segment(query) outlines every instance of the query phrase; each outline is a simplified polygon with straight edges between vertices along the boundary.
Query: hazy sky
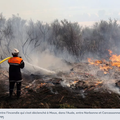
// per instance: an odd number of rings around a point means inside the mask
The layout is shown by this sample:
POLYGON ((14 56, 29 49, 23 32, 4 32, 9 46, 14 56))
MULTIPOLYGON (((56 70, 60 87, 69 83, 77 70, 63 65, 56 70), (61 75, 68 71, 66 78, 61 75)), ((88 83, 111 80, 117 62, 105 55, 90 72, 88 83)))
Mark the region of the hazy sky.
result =
POLYGON ((0 0, 0 13, 1 13, 7 18, 11 17, 13 14, 15 15, 19 14, 20 17, 24 19, 30 20, 31 19, 35 21, 39 20, 45 22, 51 22, 55 20, 56 19, 61 20, 66 19, 70 21, 75 22, 85 23, 86 25, 95 22, 93 21, 108 20, 110 19, 108 18, 120 20, 120 0, 0 0))

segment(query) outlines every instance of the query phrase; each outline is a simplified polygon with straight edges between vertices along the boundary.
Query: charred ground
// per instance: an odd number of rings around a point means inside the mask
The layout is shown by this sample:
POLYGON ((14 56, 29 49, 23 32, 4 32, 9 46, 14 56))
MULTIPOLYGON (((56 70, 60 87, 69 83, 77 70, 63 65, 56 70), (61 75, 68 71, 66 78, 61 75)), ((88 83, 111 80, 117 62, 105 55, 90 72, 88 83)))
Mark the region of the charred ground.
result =
POLYGON ((111 56, 107 50, 112 50, 114 54, 120 54, 119 48, 120 44, 120 26, 116 20, 112 20, 106 21, 102 20, 99 22, 94 24, 92 28, 80 26, 77 22, 73 23, 65 19, 60 21, 58 20, 53 21, 51 24, 44 23, 39 21, 35 23, 32 20, 28 21, 21 19, 21 17, 13 15, 10 19, 6 19, 1 13, 0 16, 0 59, 2 60, 7 57, 11 55, 11 51, 15 46, 20 52, 20 56, 22 56, 23 60, 34 65, 30 66, 30 64, 24 68, 29 71, 30 67, 34 68, 35 66, 39 66, 53 71, 60 68, 65 68, 63 60, 72 63, 79 63, 77 64, 72 64, 73 68, 67 73, 62 72, 53 76, 42 76, 38 74, 23 74, 22 95, 20 99, 16 99, 16 91, 12 98, 14 99, 9 99, 8 95, 8 72, 1 67, 6 67, 6 64, 1 64, 0 68, 0 107, 3 108, 120 108, 119 98, 120 76, 120 72, 116 65, 109 70, 112 64, 107 64, 103 65, 103 68, 109 66, 105 74, 96 66, 89 66, 88 63, 82 63, 81 60, 87 60, 87 58, 103 59, 108 60, 111 56))
MULTIPOLYGON (((77 64, 74 64, 72 70, 66 73, 61 72, 54 76, 50 76, 36 75, 35 74, 29 75, 23 74, 23 77, 22 94, 20 99, 17 99, 16 95, 16 91, 14 91, 14 94, 12 99, 9 98, 8 93, 8 72, 5 70, 1 69, 0 72, 1 83, 0 86, 0 108, 120 108, 120 104, 119 85, 119 71, 114 71, 115 75, 116 77, 117 75, 116 81, 111 83, 115 88, 116 89, 118 89, 118 93, 108 88, 102 79, 99 78, 99 74, 101 74, 100 70, 96 73, 98 76, 94 75, 90 73, 91 66, 87 63, 81 63, 77 64)), ((94 70, 97 67, 95 66, 94 70)))

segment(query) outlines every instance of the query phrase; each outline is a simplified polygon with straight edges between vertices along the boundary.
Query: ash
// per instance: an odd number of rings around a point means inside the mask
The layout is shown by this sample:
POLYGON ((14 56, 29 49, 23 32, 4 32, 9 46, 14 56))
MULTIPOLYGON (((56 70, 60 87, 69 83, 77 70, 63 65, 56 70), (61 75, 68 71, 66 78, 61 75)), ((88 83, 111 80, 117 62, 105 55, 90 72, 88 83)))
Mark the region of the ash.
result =
MULTIPOLYGON (((62 87, 67 89, 77 95, 79 94, 79 95, 83 96, 83 99, 87 94, 87 92, 92 91, 105 91, 103 90, 109 91, 116 92, 119 94, 120 83, 119 78, 120 80, 120 71, 116 69, 110 71, 110 73, 106 74, 103 73, 103 71, 101 71, 95 66, 89 65, 89 63, 82 62, 82 63, 77 64, 73 64, 71 69, 67 72, 58 72, 57 74, 53 75, 49 75, 31 74, 27 74, 23 73, 23 77, 22 92, 23 94, 21 95, 25 96, 29 90, 32 90, 36 92, 40 92, 41 89, 46 87, 47 88, 51 91, 52 94, 59 94, 57 90, 54 88, 58 87, 62 87), (112 88, 109 87, 112 86, 112 88), (115 90, 116 88, 117 90, 117 91, 115 90)), ((8 93, 8 83, 9 85, 8 78, 8 71, 5 69, 0 69, 0 76, 1 84, 3 84, 3 86, 5 93, 8 93)))

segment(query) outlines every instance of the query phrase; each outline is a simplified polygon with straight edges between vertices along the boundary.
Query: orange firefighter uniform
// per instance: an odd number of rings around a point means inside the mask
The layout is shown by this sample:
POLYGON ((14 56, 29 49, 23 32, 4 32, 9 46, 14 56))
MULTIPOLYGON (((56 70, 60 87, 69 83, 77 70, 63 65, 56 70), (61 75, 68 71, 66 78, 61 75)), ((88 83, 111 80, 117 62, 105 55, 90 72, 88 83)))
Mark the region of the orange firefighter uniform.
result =
POLYGON ((21 93, 21 82, 22 80, 21 69, 24 68, 24 62, 22 58, 18 57, 13 57, 8 60, 9 66, 9 88, 10 96, 12 96, 13 91, 15 83, 17 84, 17 97, 19 97, 21 93))

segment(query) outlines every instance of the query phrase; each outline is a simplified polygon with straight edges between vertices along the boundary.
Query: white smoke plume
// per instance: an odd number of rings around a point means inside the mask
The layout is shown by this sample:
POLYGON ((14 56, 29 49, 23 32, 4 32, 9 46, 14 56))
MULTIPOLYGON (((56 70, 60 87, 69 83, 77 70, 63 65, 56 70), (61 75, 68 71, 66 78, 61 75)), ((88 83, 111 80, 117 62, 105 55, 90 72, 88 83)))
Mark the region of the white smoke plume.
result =
MULTIPOLYGON (((99 58, 103 58, 108 59, 109 52, 106 50, 111 49, 114 53, 119 53, 119 50, 117 50, 120 44, 119 40, 120 36, 120 28, 116 21, 111 21, 107 22, 102 20, 99 24, 95 24, 92 28, 86 28, 82 29, 77 23, 73 23, 69 22, 66 20, 64 20, 60 22, 57 20, 50 24, 52 25, 46 24, 42 24, 44 23, 39 21, 35 24, 32 20, 28 21, 22 19, 18 16, 13 15, 10 19, 6 20, 2 14, 0 16, 0 58, 1 60, 7 57, 12 56, 11 51, 15 48, 17 48, 20 52, 19 56, 20 55, 23 59, 25 62, 26 66, 24 70, 29 72, 33 74, 37 72, 44 74, 46 74, 48 70, 49 72, 47 73, 56 73, 60 71, 64 72, 69 71, 71 67, 68 63, 76 63, 81 61, 79 60, 87 60, 88 57, 99 58)), ((4 63, 0 65, 2 66, 0 67, 8 67, 8 63, 4 63)), ((94 75, 97 74, 95 70, 88 71, 94 75)))
MULTIPOLYGON (((7 57, 13 56, 11 54, 11 53, 14 48, 17 48, 20 52, 19 51, 19 56, 21 56, 25 62, 25 66, 26 66, 24 70, 31 72, 29 73, 34 73, 38 72, 42 74, 52 73, 56 73, 60 71, 69 71, 70 67, 67 63, 66 63, 64 58, 67 58, 69 61, 70 56, 71 56, 68 52, 64 51, 63 53, 55 48, 53 45, 48 44, 48 39, 50 39, 51 34, 51 30, 49 29, 49 25, 45 24, 45 25, 41 23, 43 22, 34 23, 31 21, 30 20, 28 24, 26 24, 27 22, 19 17, 13 15, 13 17, 8 20, 7 20, 1 15, 2 16, 0 22, 2 27, 0 29, 0 51, 1 60, 7 57), (54 51, 56 51, 56 55, 55 55, 54 51), (1 22, 4 21, 4 24, 1 22)), ((8 67, 8 63, 4 63, 0 65, 3 67, 8 67)))

